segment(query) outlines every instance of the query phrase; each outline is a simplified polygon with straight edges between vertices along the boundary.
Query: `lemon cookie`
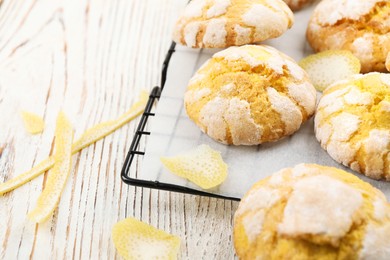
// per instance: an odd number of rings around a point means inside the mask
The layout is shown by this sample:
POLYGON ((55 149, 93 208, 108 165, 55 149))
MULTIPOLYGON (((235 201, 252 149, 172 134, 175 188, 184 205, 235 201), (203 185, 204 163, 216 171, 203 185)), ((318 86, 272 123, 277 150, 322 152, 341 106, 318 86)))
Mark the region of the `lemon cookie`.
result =
POLYGON ((307 39, 315 51, 322 51, 332 49, 341 49, 350 50, 353 54, 359 58, 362 64, 362 72, 378 71, 381 72, 385 71, 385 63, 388 52, 390 52, 390 0, 323 0, 316 8, 311 18, 307 31, 307 39))
POLYGON ((312 164, 301 164, 291 168, 284 169, 257 183, 248 191, 240 203, 234 217, 234 244, 239 259, 390 259, 390 206, 382 192, 356 177, 339 169, 312 164))
POLYGON ((386 65, 387 70, 390 72, 390 51, 387 56, 386 65))
POLYGON ((347 80, 335 83, 324 91, 323 95, 319 102, 315 118, 315 125, 316 137, 320 141, 321 145, 329 154, 333 159, 354 170, 374 179, 384 179, 390 182, 390 74, 370 73, 365 75, 360 75, 354 76, 347 80))
POLYGON ((293 11, 297 11, 301 9, 306 5, 314 1, 312 0, 282 0, 287 3, 287 4, 293 11))
POLYGON ((263 41, 267 39, 278 37, 293 25, 293 14, 286 4, 281 0, 193 0, 187 6, 175 25, 173 38, 175 42, 195 48, 223 48, 236 45, 241 45, 263 41))
POLYGON ((247 45, 239 47, 232 47, 217 53, 201 67, 190 81, 184 100, 188 116, 207 134, 212 138, 225 144, 244 145, 255 145, 270 141, 275 141, 285 136, 290 135, 299 129, 302 123, 306 121, 315 111, 316 91, 308 79, 307 73, 290 58, 270 46, 252 45, 247 45))

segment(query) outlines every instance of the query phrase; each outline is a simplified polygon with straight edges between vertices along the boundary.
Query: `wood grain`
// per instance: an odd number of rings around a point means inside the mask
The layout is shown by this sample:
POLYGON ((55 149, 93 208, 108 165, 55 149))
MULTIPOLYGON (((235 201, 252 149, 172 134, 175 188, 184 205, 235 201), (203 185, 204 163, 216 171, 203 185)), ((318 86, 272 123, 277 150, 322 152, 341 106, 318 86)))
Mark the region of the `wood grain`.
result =
MULTIPOLYGON (((30 0, 3 0, 0 9, 0 182, 16 176, 44 159, 53 152, 53 136, 56 116, 60 110, 64 110, 75 126, 75 139, 87 128, 102 121, 114 118, 127 110, 136 99, 141 88, 148 89, 159 83, 161 64, 170 43, 173 23, 186 2, 185 0, 30 0), (22 109, 44 116, 46 127, 42 135, 31 136, 25 131, 19 114, 22 109)), ((119 259, 110 237, 113 224, 130 215, 181 237, 182 243, 180 255, 181 259, 234 259, 232 240, 232 217, 238 203, 227 201, 132 187, 123 184, 120 179, 120 171, 137 123, 132 122, 101 141, 89 147, 73 157, 73 169, 58 208, 53 217, 45 224, 37 225, 28 221, 25 215, 33 208, 45 182, 45 176, 41 176, 18 189, 0 198, 0 259, 119 259)), ((141 161, 137 161, 133 171, 138 171, 141 161)))

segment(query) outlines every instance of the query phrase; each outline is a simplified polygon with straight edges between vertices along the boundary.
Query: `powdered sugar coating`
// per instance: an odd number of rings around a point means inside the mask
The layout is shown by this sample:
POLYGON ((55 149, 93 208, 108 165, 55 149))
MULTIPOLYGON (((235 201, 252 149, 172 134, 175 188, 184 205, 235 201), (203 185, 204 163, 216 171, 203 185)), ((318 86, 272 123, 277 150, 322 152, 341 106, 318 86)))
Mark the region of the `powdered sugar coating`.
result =
POLYGON ((309 176, 296 182, 293 186, 293 191, 284 210, 284 215, 283 220, 278 227, 278 233, 290 236, 313 235, 324 235, 332 238, 332 244, 338 245, 340 240, 349 230, 353 222, 353 216, 363 202, 362 195, 359 191, 342 182, 327 176, 309 176))
POLYGON ((373 58, 374 52, 373 54, 374 46, 374 42, 373 38, 376 37, 372 34, 367 33, 360 37, 358 38, 353 41, 352 45, 352 49, 355 55, 364 63, 370 62, 373 58))
POLYGON ((326 149, 331 156, 336 160, 344 164, 344 165, 348 165, 352 161, 355 156, 357 149, 347 142, 351 137, 354 134, 358 131, 361 120, 358 116, 344 112, 341 113, 341 114, 330 119, 330 122, 332 126, 332 130, 331 134, 327 139, 326 149))
POLYGON ((205 44, 211 47, 218 47, 223 45, 227 42, 226 41, 227 32, 225 28, 226 24, 226 20, 222 18, 220 19, 212 19, 207 25, 205 34, 203 39, 204 43, 205 44))
POLYGON ((264 0, 193 0, 187 6, 183 14, 177 21, 173 35, 174 41, 195 48, 223 48, 234 45, 240 45, 262 41, 279 36, 292 26, 293 22, 293 15, 291 11, 282 0, 272 0, 272 2, 264 0))
MULTIPOLYGON (((342 109, 344 101, 343 100, 343 96, 350 91, 350 90, 352 86, 348 86, 341 89, 336 90, 326 95, 323 95, 320 100, 318 104, 318 108, 316 109, 323 109, 325 110, 325 114, 330 114, 341 109, 342 109)), ((337 82, 337 84, 342 84, 339 82, 337 82)))
POLYGON ((192 17, 196 18, 202 16, 202 14, 203 10, 207 3, 207 0, 199 0, 195 1, 191 1, 188 5, 186 9, 184 11, 183 15, 187 17, 192 17))
POLYGON ((231 1, 229 0, 218 0, 220 1, 215 1, 213 5, 207 10, 206 16, 207 18, 211 18, 219 16, 224 14, 227 12, 227 8, 231 5, 231 1))
POLYGON ((380 79, 382 82, 384 84, 390 87, 390 74, 380 74, 380 79))
POLYGON ((386 203, 386 199, 384 197, 380 196, 380 197, 378 196, 375 200, 373 204, 374 208, 374 218, 379 221, 383 221, 386 217, 390 217, 390 212, 388 212, 389 205, 386 203))
POLYGON ((245 145, 256 145, 264 142, 275 141, 287 135, 293 134, 314 112, 316 100, 316 91, 309 81, 305 72, 297 65, 290 72, 290 69, 294 64, 291 58, 268 46, 254 45, 247 45, 239 47, 231 47, 213 55, 212 59, 202 66, 190 81, 185 97, 185 102, 187 114, 200 128, 204 132, 212 138, 224 144, 245 145), (300 75, 300 79, 296 78, 296 74, 300 75))
POLYGON ((258 59, 249 53, 244 49, 239 47, 231 47, 229 48, 221 51, 213 55, 213 58, 222 58, 226 60, 231 61, 243 60, 253 68, 265 63, 265 61, 260 59, 258 59))
POLYGON ((247 26, 255 27, 255 34, 264 39, 271 38, 273 33, 276 31, 283 31, 287 30, 289 21, 285 16, 284 13, 278 13, 267 7, 262 4, 255 4, 243 15, 242 20, 243 18, 243 23, 247 26), (261 37, 260 35, 265 35, 261 37))
POLYGON ((334 141, 330 139, 326 147, 326 149, 329 155, 335 160, 345 165, 349 165, 355 156, 356 154, 357 149, 347 142, 334 141))
POLYGON ((211 93, 211 90, 207 88, 202 88, 202 89, 191 91, 187 91, 189 92, 185 93, 185 97, 184 98, 186 103, 188 104, 192 104, 198 101, 207 96, 211 93))
POLYGON ((382 130, 374 129, 370 131, 369 136, 365 139, 363 143, 365 150, 367 154, 366 158, 364 160, 366 167, 366 171, 370 172, 371 176, 378 178, 383 174, 385 165, 384 156, 389 153, 390 143, 390 130, 382 130))
POLYGON ((236 145, 250 145, 260 139, 262 134, 262 126, 256 124, 251 116, 248 102, 234 98, 229 100, 227 99, 217 97, 204 106, 200 113, 200 124, 207 126, 202 130, 205 132, 211 137, 222 142, 226 139, 226 131, 228 127, 232 136, 232 143, 236 145))
POLYGON ((348 141, 355 132, 358 131, 359 127, 361 121, 359 116, 345 112, 342 112, 342 113, 338 115, 331 118, 330 121, 333 126, 334 130, 333 132, 332 139, 334 141, 348 141))
POLYGON ((269 184, 272 186, 273 185, 277 185, 277 186, 282 184, 283 182, 284 184, 284 175, 285 171, 283 170, 281 170, 277 172, 273 174, 272 174, 269 180, 269 184))
POLYGON ((365 73, 374 71, 385 72, 386 68, 385 65, 387 53, 390 53, 390 1, 378 0, 323 0, 317 6, 310 20, 307 31, 307 37, 310 44, 316 52, 330 50, 347 50, 352 52, 361 62, 361 72, 365 73))
POLYGON ((370 12, 373 7, 378 3, 384 0, 366 0, 362 1, 352 0, 327 0, 323 1, 318 5, 316 14, 320 23, 323 24, 327 24, 332 25, 343 19, 358 20, 361 16, 366 14, 370 12))
POLYGON ((321 140, 321 146, 325 148, 326 148, 330 138, 333 132, 333 126, 327 123, 324 123, 320 125, 318 119, 317 121, 318 115, 315 119, 316 128, 315 131, 317 139, 320 140, 321 140))
POLYGON ((186 43, 189 47, 193 47, 196 46, 196 38, 200 27, 200 23, 198 22, 194 22, 187 24, 184 30, 185 32, 185 39, 184 39, 186 43))
MULTIPOLYGON (((214 54, 213 58, 222 58, 226 60, 231 61, 243 60, 253 68, 254 68, 260 65, 264 65, 271 68, 274 71, 279 74, 283 74, 283 66, 294 64, 290 60, 280 55, 277 50, 269 46, 264 46, 263 51, 256 56, 256 54, 248 53, 248 49, 240 47, 231 47, 218 53, 214 54)), ((292 71, 290 71, 295 78, 298 73, 301 81, 304 78, 305 74, 304 70, 297 65, 292 71)))
POLYGON ((287 85, 288 91, 289 96, 290 96, 295 99, 298 103, 300 105, 304 108, 307 113, 309 113, 315 109, 315 103, 309 101, 316 97, 316 93, 315 89, 313 89, 311 84, 306 82, 298 85, 294 83, 287 85))
POLYGON ((234 83, 230 83, 230 84, 225 85, 221 87, 221 93, 227 94, 228 95, 232 93, 236 88, 236 85, 234 83))
POLYGON ((384 226, 378 226, 372 223, 370 223, 367 227, 361 253, 360 254, 360 259, 366 259, 385 260, 389 259, 390 255, 390 241, 389 237, 390 231, 390 222, 386 222, 388 223, 384 226))
POLYGON ((381 102, 380 103, 380 110, 384 112, 390 112, 390 102, 388 101, 383 101, 381 102))
POLYGON ((296 79, 301 80, 304 78, 305 74, 301 67, 294 62, 288 60, 287 59, 286 64, 288 68, 291 73, 296 79))
POLYGON ((261 233, 265 215, 264 211, 259 211, 251 215, 245 216, 243 220, 243 225, 246 233, 250 242, 251 242, 255 241, 256 237, 261 233))
POLYGON ((390 255, 388 239, 390 228, 390 205, 382 193, 353 175, 338 169, 334 168, 311 164, 300 164, 292 168, 283 169, 267 178, 258 182, 249 190, 240 203, 234 218, 234 241, 237 255, 241 259, 289 259, 292 255, 298 259, 319 259, 323 258, 336 259, 388 259, 390 255))
POLYGON ((320 141, 322 147, 327 150, 330 156, 337 161, 354 170, 362 173, 374 179, 383 179, 390 180, 389 158, 390 150, 390 105, 389 101, 390 93, 390 85, 384 84, 387 80, 387 75, 378 73, 370 73, 362 76, 352 77, 348 80, 336 83, 327 89, 319 102, 315 119, 316 138, 320 141))
POLYGON ((251 115, 250 104, 246 101, 240 100, 237 98, 232 98, 228 109, 225 114, 225 119, 229 127, 232 138, 233 145, 250 145, 254 143, 261 138, 263 131, 263 127, 255 122, 251 115))
POLYGON ((207 103, 203 108, 200 113, 200 124, 210 127, 201 127, 202 131, 206 133, 213 138, 222 142, 226 139, 226 133, 227 125, 224 119, 224 113, 228 108, 229 104, 228 100, 217 97, 213 100, 207 103))
POLYGON ((280 200, 280 195, 278 191, 273 189, 267 188, 260 188, 249 192, 249 193, 243 200, 242 204, 238 209, 235 214, 235 217, 237 217, 244 214, 248 211, 255 210, 259 210, 272 207, 276 202, 280 200))
POLYGON ((373 103, 373 99, 371 94, 368 92, 363 92, 358 89, 359 88, 354 87, 350 89, 350 91, 344 96, 345 102, 349 105, 370 105, 373 103))
POLYGON ((244 27, 237 24, 234 27, 234 31, 236 34, 235 46, 236 45, 242 45, 246 43, 250 42, 251 34, 251 29, 249 28, 244 27))
POLYGON ((304 164, 303 163, 297 165, 291 169, 291 174, 289 175, 295 179, 299 179, 306 176, 310 175, 314 175, 320 173, 319 169, 315 167, 311 167, 310 165, 304 164))
POLYGON ((295 132, 300 126, 302 122, 302 116, 301 112, 297 106, 287 97, 279 94, 274 88, 269 87, 267 90, 268 96, 273 109, 277 111, 280 114, 281 118, 285 125, 285 129, 287 134, 295 132))

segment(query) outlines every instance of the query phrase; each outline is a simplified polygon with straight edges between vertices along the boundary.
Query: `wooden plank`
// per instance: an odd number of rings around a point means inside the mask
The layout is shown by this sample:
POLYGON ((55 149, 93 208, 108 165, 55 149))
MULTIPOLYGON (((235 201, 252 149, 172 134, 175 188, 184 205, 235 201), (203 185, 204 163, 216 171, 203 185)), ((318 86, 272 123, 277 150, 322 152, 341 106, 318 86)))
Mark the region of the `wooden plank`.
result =
MULTIPOLYGON (((63 109, 75 126, 75 139, 87 128, 102 121, 113 118, 127 110, 136 99, 141 88, 149 89, 159 83, 161 66, 170 43, 173 24, 186 1, 180 0, 149 0, 137 1, 115 0, 70 0, 4 0, 0 8, 0 181, 4 181, 29 169, 52 153, 53 136, 56 116, 63 109), (45 117, 46 127, 43 135, 31 136, 24 130, 19 113, 22 108, 45 117)), ((120 179, 120 171, 137 123, 132 122, 111 135, 86 149, 73 157, 73 170, 55 215, 45 224, 37 225, 28 221, 26 215, 34 206, 45 182, 45 177, 41 176, 15 191, 0 198, 0 252, 0 259, 111 259, 118 258, 111 239, 111 227, 119 220, 130 215, 182 237, 181 259, 232 259, 234 254, 231 235, 233 213, 238 204, 233 202, 132 187, 123 184, 120 179)))

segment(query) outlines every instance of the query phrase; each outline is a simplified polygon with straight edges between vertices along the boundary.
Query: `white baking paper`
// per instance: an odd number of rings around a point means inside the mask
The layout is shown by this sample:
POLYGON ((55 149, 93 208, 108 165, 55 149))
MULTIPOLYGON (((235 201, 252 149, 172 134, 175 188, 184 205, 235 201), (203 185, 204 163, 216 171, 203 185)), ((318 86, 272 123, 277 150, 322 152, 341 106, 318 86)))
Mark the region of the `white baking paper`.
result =
MULTIPOLYGON (((148 139, 141 172, 138 176, 139 179, 168 183, 201 190, 197 186, 168 172, 162 165, 160 161, 160 156, 173 156, 202 144, 206 144, 221 152, 223 159, 228 165, 228 179, 217 188, 207 191, 223 196, 241 198, 255 182, 285 167, 291 167, 300 163, 313 163, 330 166, 337 167, 353 173, 352 171, 334 161, 320 146, 314 135, 313 119, 305 123, 298 132, 291 136, 274 143, 268 143, 252 147, 236 146, 227 146, 216 142, 204 134, 200 130, 186 115, 183 105, 183 97, 189 80, 197 69, 218 50, 196 50, 180 46, 177 46, 170 62, 167 80, 162 96, 157 106, 155 117, 150 117, 151 135, 148 139)), ((295 14, 295 24, 292 29, 278 39, 270 40, 263 43, 273 46, 298 61, 312 52, 306 41, 305 34, 308 21, 314 7, 310 7, 295 14)), ((370 183, 384 192, 390 200, 390 183, 372 180, 360 174, 354 173, 358 177, 370 183)))

